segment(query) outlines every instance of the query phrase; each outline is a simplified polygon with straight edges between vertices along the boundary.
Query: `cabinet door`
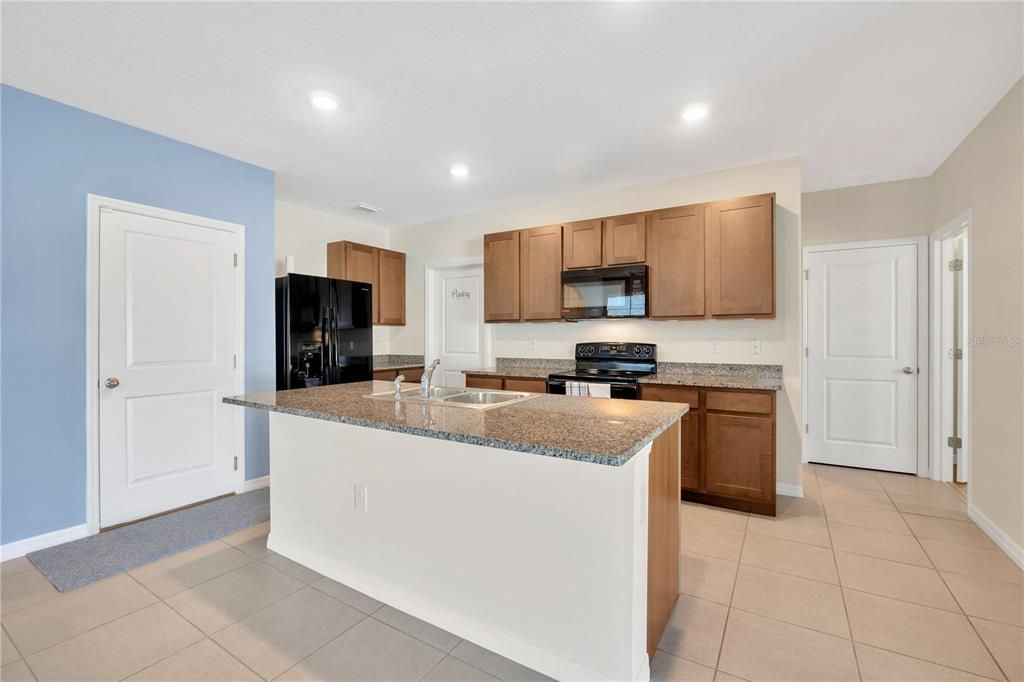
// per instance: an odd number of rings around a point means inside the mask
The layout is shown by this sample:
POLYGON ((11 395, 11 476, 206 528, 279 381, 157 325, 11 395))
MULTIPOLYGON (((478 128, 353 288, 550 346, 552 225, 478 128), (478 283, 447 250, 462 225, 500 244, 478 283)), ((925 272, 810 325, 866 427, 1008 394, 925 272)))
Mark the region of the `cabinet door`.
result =
POLYGON ((395 370, 375 370, 373 373, 373 379, 383 381, 392 381, 397 378, 398 372, 395 370))
POLYGON ((562 229, 560 225, 523 230, 520 235, 521 293, 522 320, 555 320, 561 318, 562 229))
POLYGON ((650 215, 648 233, 648 251, 650 299, 649 304, 652 317, 703 317, 705 313, 705 226, 703 205, 693 205, 656 211, 650 215))
POLYGON ((773 213, 774 195, 768 194, 716 202, 708 205, 707 214, 708 228, 707 283, 711 316, 774 316, 775 289, 773 235, 773 213))
POLYGON ((360 282, 366 282, 372 284, 372 297, 373 321, 376 325, 379 321, 379 255, 376 247, 346 241, 328 244, 328 266, 327 273, 328 277, 360 282))
POLYGON ((378 302, 376 318, 378 323, 382 325, 405 325, 406 263, 406 257, 404 253, 383 249, 378 249, 379 272, 378 279, 379 283, 377 296, 378 302))
POLYGON ((563 269, 598 267, 602 265, 602 223, 600 219, 572 222, 563 226, 563 269))
POLYGON ((503 386, 503 378, 494 376, 466 375, 466 387, 473 388, 498 390, 502 390, 503 386))
POLYGON ((770 501, 774 499, 774 436, 773 418, 707 413, 705 417, 704 480, 705 489, 710 493, 753 500, 770 501))
POLYGON ((641 399, 668 402, 688 403, 690 410, 681 420, 681 488, 697 491, 701 490, 700 469, 700 439, 699 396, 697 389, 678 386, 668 386, 644 384, 641 388, 641 399))
POLYGON ((538 378, 526 378, 506 377, 504 380, 504 390, 529 392, 536 393, 547 393, 547 388, 546 380, 538 378))
POLYGON ((520 298, 520 231, 484 235, 484 313, 485 321, 500 321, 517 320, 521 319, 520 298))
POLYGON ((640 213, 603 219, 603 259, 606 266, 623 264, 642 263, 646 260, 646 214, 640 213))

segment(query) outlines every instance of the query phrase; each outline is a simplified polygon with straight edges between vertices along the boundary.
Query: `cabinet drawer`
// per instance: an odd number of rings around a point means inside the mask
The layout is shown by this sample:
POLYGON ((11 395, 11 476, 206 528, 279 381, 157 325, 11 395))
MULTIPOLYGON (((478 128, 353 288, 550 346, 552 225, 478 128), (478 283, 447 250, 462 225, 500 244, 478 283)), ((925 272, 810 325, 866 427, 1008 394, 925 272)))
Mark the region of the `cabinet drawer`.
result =
POLYGON ((504 389, 511 391, 519 391, 537 393, 546 393, 547 389, 546 380, 534 378, 520 378, 506 377, 504 380, 504 389))
POLYGON ((397 371, 393 370, 377 370, 373 372, 373 379, 376 380, 389 381, 393 381, 397 376, 397 371))
POLYGON ((503 381, 502 377, 470 375, 466 375, 466 386, 472 388, 490 389, 501 390, 503 386, 503 381))
POLYGON ((707 391, 705 398, 705 407, 709 410, 715 410, 767 414, 772 414, 772 397, 770 393, 707 391))
POLYGON ((653 385, 644 384, 641 388, 641 399, 646 400, 669 402, 686 403, 694 410, 699 407, 699 395, 696 389, 675 386, 653 385))

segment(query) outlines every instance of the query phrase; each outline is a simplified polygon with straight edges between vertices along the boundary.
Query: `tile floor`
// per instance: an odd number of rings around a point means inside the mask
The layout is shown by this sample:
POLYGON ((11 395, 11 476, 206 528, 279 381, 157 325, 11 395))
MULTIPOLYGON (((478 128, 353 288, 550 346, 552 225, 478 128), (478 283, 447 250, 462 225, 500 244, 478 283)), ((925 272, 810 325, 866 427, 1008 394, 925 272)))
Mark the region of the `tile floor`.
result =
MULTIPOLYGON (((687 504, 682 505, 681 596, 651 668, 655 680, 912 680, 1024 680, 1024 574, 967 519, 961 498, 949 486, 909 477, 811 465, 805 468, 805 498, 780 498, 779 517, 773 519, 687 504)), ((294 563, 266 549, 266 524, 62 595, 24 558, 0 564, 1 679, 57 679, 240 680, 279 679, 444 680, 542 680, 536 673, 294 563)))

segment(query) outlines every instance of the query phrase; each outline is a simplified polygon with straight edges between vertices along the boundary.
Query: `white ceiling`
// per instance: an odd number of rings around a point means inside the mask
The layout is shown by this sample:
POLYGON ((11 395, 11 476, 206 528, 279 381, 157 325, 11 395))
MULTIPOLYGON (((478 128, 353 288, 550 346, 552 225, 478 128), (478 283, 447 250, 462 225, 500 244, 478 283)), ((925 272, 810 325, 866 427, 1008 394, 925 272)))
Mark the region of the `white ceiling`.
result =
POLYGON ((275 170, 279 199, 345 213, 360 200, 386 209, 369 220, 394 226, 793 156, 803 157, 805 191, 928 175, 1024 72, 1022 3, 432 3, 2 3, 2 79, 11 85, 275 170), (331 115, 310 108, 307 93, 324 88, 339 95, 342 107, 331 115), (683 105, 706 100, 713 113, 697 126, 680 122, 683 105), (471 177, 459 182, 446 172, 455 161, 471 166, 471 177))

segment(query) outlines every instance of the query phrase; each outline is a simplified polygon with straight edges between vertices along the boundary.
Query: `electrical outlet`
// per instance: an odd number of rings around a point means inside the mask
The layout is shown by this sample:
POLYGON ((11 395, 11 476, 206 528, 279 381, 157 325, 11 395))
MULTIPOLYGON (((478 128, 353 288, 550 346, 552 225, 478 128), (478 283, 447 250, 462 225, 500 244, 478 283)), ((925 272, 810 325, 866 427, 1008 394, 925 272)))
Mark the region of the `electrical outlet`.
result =
POLYGON ((751 354, 756 355, 761 355, 761 341, 758 339, 752 339, 750 346, 750 350, 751 354))
POLYGON ((367 510, 367 485, 358 483, 354 485, 354 507, 357 511, 366 512, 367 510))
POLYGON ((720 347, 720 343, 717 339, 711 342, 711 348, 710 352, 713 354, 720 354, 721 350, 720 347))
POLYGON ((537 340, 534 336, 530 340, 529 345, 529 349, 534 352, 537 348, 537 340))

